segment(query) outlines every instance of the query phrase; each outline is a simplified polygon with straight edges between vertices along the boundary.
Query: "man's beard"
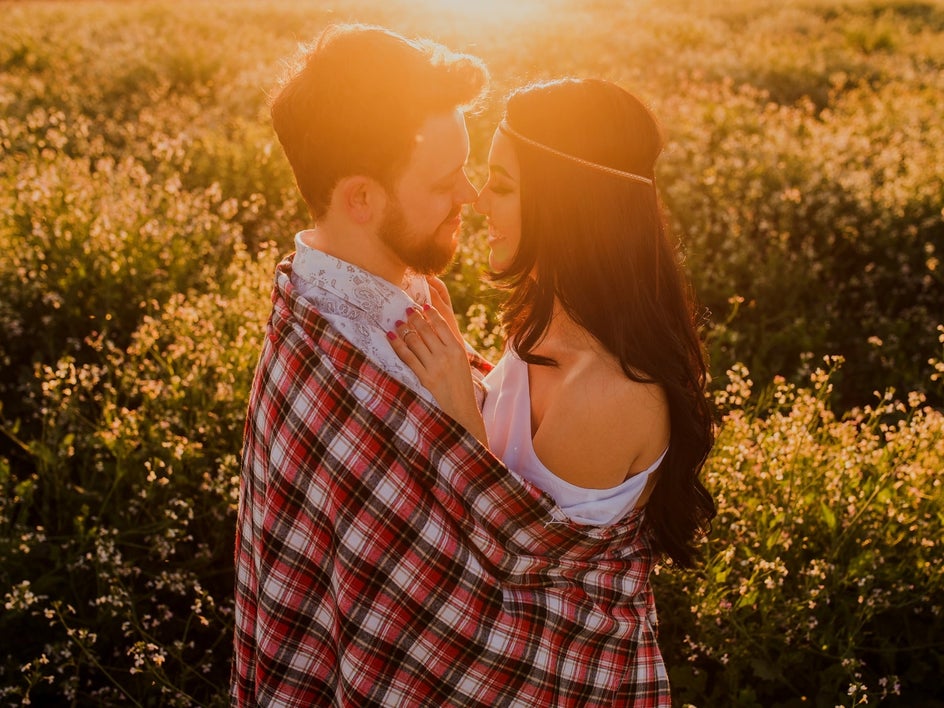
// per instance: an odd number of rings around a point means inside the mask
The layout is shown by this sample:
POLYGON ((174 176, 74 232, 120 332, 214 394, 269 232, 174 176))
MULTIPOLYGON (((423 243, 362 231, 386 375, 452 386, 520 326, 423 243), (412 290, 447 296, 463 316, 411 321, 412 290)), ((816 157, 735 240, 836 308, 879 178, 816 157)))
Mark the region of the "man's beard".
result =
POLYGON ((452 238, 447 244, 440 244, 438 235, 444 224, 456 218, 461 208, 457 206, 434 232, 423 236, 409 229, 400 202, 390 202, 379 231, 380 240, 409 268, 417 274, 426 275, 435 275, 441 273, 451 261, 457 246, 452 238))

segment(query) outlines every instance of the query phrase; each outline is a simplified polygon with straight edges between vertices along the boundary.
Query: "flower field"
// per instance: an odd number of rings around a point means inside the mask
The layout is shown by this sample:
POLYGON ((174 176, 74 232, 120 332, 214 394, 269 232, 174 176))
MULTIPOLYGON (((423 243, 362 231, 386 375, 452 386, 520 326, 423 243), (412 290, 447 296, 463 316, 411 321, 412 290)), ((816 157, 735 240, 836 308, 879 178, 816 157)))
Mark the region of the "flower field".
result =
MULTIPOLYGON (((663 123, 668 143, 656 178, 702 304, 719 420, 718 441, 704 472, 720 508, 699 569, 684 572, 665 564, 654 577, 663 647, 678 706, 944 706, 944 295, 944 0, 825 0, 713 2, 706 0, 553 0, 512 3, 438 3, 433 0, 114 2, 103 0, 0 2, 0 600, 0 704, 226 706, 232 625, 233 535, 243 414, 270 301, 271 273, 307 217, 268 121, 266 98, 295 48, 335 20, 377 23, 481 55, 493 73, 490 100, 470 121, 472 182, 483 184, 487 147, 507 90, 527 81, 564 75, 604 76, 643 96, 663 123)), ((486 251, 482 218, 470 212, 457 260, 445 276, 471 342, 493 360, 502 347, 495 314, 501 300, 482 280, 486 251)))

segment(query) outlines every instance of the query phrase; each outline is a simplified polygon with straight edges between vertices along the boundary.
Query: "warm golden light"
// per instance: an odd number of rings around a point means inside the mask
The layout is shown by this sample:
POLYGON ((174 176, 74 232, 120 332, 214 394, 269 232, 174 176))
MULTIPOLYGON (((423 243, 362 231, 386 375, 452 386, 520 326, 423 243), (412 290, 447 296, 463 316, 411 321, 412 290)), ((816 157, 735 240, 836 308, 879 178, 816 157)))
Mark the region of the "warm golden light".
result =
POLYGON ((516 24, 550 14, 558 4, 553 0, 415 0, 409 3, 412 9, 425 10, 440 16, 462 21, 475 22, 485 24, 500 24, 505 25, 516 24))

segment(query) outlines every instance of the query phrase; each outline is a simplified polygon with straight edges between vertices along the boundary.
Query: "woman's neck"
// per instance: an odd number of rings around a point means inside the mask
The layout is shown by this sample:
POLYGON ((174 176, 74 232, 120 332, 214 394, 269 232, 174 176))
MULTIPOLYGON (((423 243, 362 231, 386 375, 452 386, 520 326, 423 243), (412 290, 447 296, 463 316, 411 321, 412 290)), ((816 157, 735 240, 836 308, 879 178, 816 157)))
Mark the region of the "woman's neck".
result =
POLYGON ((542 338, 532 353, 552 358, 562 365, 568 360, 586 353, 598 354, 605 351, 600 342, 588 331, 573 320, 555 298, 550 322, 542 338))

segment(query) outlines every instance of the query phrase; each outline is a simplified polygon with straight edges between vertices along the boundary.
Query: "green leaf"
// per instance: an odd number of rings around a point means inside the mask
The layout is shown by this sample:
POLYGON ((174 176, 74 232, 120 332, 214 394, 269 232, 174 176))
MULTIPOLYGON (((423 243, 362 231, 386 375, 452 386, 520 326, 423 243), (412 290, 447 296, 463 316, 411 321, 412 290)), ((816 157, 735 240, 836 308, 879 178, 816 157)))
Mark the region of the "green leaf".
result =
POLYGON ((837 524, 837 517, 833 511, 825 502, 821 502, 820 506, 822 517, 830 531, 835 531, 837 524))

